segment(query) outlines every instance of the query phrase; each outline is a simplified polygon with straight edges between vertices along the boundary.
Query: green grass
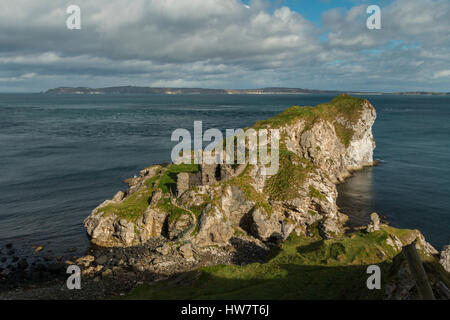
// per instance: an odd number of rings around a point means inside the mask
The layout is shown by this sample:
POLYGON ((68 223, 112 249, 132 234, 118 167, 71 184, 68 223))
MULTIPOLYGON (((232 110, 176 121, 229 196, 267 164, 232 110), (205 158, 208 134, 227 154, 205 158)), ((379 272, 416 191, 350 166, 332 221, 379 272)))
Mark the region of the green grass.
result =
POLYGON ((180 217, 184 215, 190 215, 192 214, 188 211, 182 208, 172 204, 170 199, 168 198, 162 198, 158 203, 157 207, 169 214, 168 219, 169 223, 171 223, 176 220, 180 217))
POLYGON ((194 173, 199 171, 199 166, 195 164, 178 164, 180 165, 171 164, 161 177, 158 186, 161 189, 163 193, 168 193, 172 191, 176 186, 177 180, 177 176, 179 173, 186 172, 194 173))
POLYGON ((265 120, 261 120, 256 122, 253 127, 257 129, 268 128, 279 128, 291 123, 296 120, 300 118, 307 120, 307 122, 313 122, 318 116, 314 107, 306 106, 302 107, 298 106, 294 106, 289 108, 283 112, 277 115, 272 118, 265 120))
POLYGON ((257 129, 266 128, 280 128, 297 120, 302 119, 305 121, 305 131, 306 131, 312 128, 313 124, 320 120, 328 121, 328 122, 333 123, 336 118, 340 117, 354 124, 359 118, 363 107, 364 99, 352 97, 347 95, 339 95, 330 102, 313 107, 309 106, 299 107, 301 106, 294 106, 275 116, 269 119, 256 122, 253 127, 257 129))
POLYGON ((203 267, 185 275, 185 279, 177 284, 172 280, 158 283, 154 285, 141 285, 124 298, 128 299, 342 299, 382 299, 384 290, 368 290, 366 286, 367 275, 366 271, 368 265, 377 264, 382 268, 382 284, 389 280, 387 275, 391 273, 394 258, 400 253, 386 244, 386 240, 389 235, 387 231, 382 230, 368 234, 360 232, 334 240, 323 241, 318 238, 310 239, 293 234, 281 246, 272 252, 266 263, 255 263, 244 266, 226 265, 203 267))
POLYGON ((199 218, 201 214, 206 208, 209 202, 205 202, 199 205, 194 205, 189 208, 195 216, 197 218, 199 218))
POLYGON ((414 230, 406 229, 399 229, 388 226, 381 226, 382 229, 391 234, 396 236, 402 243, 410 243, 413 239, 415 236, 415 232, 414 230))
POLYGON ((312 216, 314 216, 318 214, 316 211, 312 210, 308 210, 308 213, 312 216))
POLYGON ((355 132, 354 131, 353 129, 345 127, 345 126, 335 121, 334 126, 336 133, 337 136, 345 147, 348 148, 355 132))
POLYGON ((110 204, 100 209, 100 212, 103 212, 104 215, 114 214, 120 218, 124 218, 129 221, 136 221, 140 217, 141 217, 146 210, 149 204, 149 200, 155 190, 154 183, 157 181, 158 177, 154 177, 148 180, 147 180, 144 186, 121 202, 117 203, 110 204))
POLYGON ((299 189, 307 177, 309 172, 313 169, 312 163, 306 160, 301 158, 294 153, 289 151, 286 149, 280 149, 279 156, 279 160, 280 166, 278 172, 267 180, 265 192, 267 192, 271 199, 278 200, 289 200, 297 197, 299 193, 299 189))
POLYGON ((311 184, 309 187, 309 193, 310 197, 314 197, 320 200, 325 200, 326 198, 324 194, 323 194, 313 186, 311 184))
POLYGON ((362 232, 357 232, 351 237, 345 236, 337 239, 329 240, 321 240, 313 242, 299 250, 302 255, 303 263, 318 265, 338 266, 341 265, 364 265, 378 262, 386 258, 392 258, 397 252, 385 242, 388 237, 388 233, 384 231, 379 231, 367 234, 362 232))
MULTIPOLYGON (((170 193, 176 185, 176 177, 178 173, 185 172, 198 172, 198 165, 192 164, 182 164, 178 165, 172 164, 163 173, 159 173, 155 176, 147 180, 144 185, 140 187, 137 191, 119 203, 110 204, 100 209, 100 210, 104 215, 113 214, 120 218, 135 222, 139 218, 143 216, 149 204, 153 192, 159 188, 165 194, 170 193)), ((165 203, 160 205, 160 209, 167 210, 170 216, 175 218, 183 213, 180 208, 165 203)))

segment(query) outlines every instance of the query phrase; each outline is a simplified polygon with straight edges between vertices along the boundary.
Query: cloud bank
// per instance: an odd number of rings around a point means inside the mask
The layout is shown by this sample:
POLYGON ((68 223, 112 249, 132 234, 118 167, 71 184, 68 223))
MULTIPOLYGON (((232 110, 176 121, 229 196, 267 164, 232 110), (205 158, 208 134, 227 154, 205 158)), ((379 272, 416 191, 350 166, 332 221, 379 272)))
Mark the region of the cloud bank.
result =
POLYGON ((77 1, 73 3, 81 7, 82 30, 67 30, 66 25, 68 2, 58 0, 17 0, 13 2, 0 0, 0 91, 38 91, 59 86, 87 86, 98 87, 120 85, 226 88, 249 88, 276 86, 347 90, 386 91, 421 90, 449 91, 450 85, 450 2, 446 0, 397 0, 382 9, 382 30, 370 30, 366 28, 366 6, 358 5, 349 10, 332 9, 323 13, 321 25, 310 22, 299 13, 285 7, 274 8, 265 1, 252 1, 248 7, 238 0, 141 0, 127 1, 115 0, 77 1))

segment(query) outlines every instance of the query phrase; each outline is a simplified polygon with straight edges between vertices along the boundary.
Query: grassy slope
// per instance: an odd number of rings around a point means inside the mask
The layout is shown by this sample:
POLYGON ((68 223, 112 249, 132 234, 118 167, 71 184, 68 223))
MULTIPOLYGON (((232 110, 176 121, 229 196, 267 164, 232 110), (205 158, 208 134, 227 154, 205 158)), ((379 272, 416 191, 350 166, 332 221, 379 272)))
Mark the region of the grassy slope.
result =
POLYGON ((322 120, 333 122, 337 117, 341 117, 353 123, 358 120, 363 107, 362 106, 365 100, 361 98, 357 98, 346 95, 340 95, 328 103, 320 104, 314 107, 310 106, 294 106, 289 108, 283 112, 269 119, 256 122, 254 128, 258 129, 263 128, 279 128, 300 119, 306 120, 308 124, 312 125, 315 121, 322 120))
POLYGON ((298 188, 302 185, 311 170, 313 170, 313 165, 310 161, 301 158, 297 155, 283 148, 280 148, 279 153, 279 162, 280 166, 277 174, 269 178, 264 191, 269 195, 271 199, 278 200, 289 200, 297 197, 299 192, 298 188))
MULTIPOLYGON (((140 217, 142 217, 148 206, 153 192, 160 189, 166 197, 170 192, 176 185, 177 174, 183 172, 198 172, 198 165, 184 164, 177 165, 172 164, 162 173, 158 173, 153 177, 146 181, 142 187, 137 191, 120 203, 115 204, 111 204, 102 208, 100 211, 106 214, 114 214, 120 218, 124 218, 130 221, 135 221, 140 217)), ((175 206, 171 205, 167 198, 163 197, 158 206, 170 214, 170 218, 174 218, 185 213, 186 212, 175 206)))
POLYGON ((304 131, 308 131, 317 121, 326 121, 332 123, 335 129, 337 135, 343 144, 348 147, 354 133, 352 129, 345 126, 335 121, 335 119, 340 118, 344 119, 350 124, 356 123, 360 116, 360 112, 362 111, 362 105, 365 100, 361 98, 357 98, 346 95, 340 95, 328 103, 318 105, 314 107, 308 106, 302 107, 298 106, 294 106, 277 115, 272 118, 266 120, 262 120, 255 123, 254 128, 258 129, 265 128, 280 128, 297 120, 301 119, 305 121, 305 127, 304 131))
MULTIPOLYGON (((387 228, 370 234, 360 232, 334 240, 321 240, 317 237, 310 239, 293 235, 277 250, 271 253, 271 258, 265 263, 254 263, 246 266, 222 265, 201 268, 190 273, 178 284, 169 281, 161 282, 151 286, 147 285, 140 286, 127 296, 126 299, 379 299, 383 298, 383 290, 367 290, 366 283, 368 276, 366 272, 368 265, 375 264, 379 265, 382 271, 382 283, 386 283, 392 275, 398 260, 403 257, 385 242, 391 231, 397 232, 398 229, 387 228)), ((433 261, 429 261, 427 270, 440 269, 433 261)), ((411 233, 411 230, 402 230, 403 233, 411 233)))

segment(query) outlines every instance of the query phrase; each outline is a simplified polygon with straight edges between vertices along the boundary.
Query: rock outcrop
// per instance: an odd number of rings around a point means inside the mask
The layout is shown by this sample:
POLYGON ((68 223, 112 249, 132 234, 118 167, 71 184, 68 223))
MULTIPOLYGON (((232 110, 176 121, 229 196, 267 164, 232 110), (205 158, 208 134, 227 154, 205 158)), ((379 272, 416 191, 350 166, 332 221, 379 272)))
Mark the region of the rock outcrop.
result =
POLYGON ((450 245, 448 245, 444 247, 440 254, 440 259, 439 261, 440 263, 446 271, 450 273, 450 245))
POLYGON ((380 221, 379 217, 377 213, 372 213, 370 217, 371 219, 371 220, 367 227, 367 232, 371 233, 372 232, 379 230, 380 230, 380 221))
POLYGON ((311 107, 292 107, 270 119, 256 122, 252 129, 279 129, 281 139, 279 147, 279 171, 271 176, 262 175, 266 165, 245 163, 240 165, 217 164, 173 164, 166 166, 152 166, 142 171, 138 177, 127 180, 129 188, 126 194, 120 192, 111 200, 107 200, 94 210, 84 222, 87 232, 95 244, 108 247, 126 247, 144 243, 151 238, 160 236, 173 240, 183 240, 198 246, 225 243, 237 232, 244 233, 264 241, 285 239, 292 233, 311 235, 316 229, 324 239, 333 238, 343 233, 346 216, 338 210, 336 203, 337 193, 335 184, 344 180, 353 171, 372 164, 375 145, 372 133, 372 126, 376 117, 375 109, 367 100, 341 95, 329 103, 311 107))

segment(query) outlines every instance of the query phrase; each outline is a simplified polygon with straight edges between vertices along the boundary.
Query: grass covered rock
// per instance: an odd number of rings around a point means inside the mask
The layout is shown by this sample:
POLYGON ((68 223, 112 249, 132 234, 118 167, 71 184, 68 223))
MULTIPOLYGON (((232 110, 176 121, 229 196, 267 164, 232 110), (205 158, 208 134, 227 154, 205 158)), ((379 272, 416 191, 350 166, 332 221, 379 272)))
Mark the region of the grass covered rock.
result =
POLYGON ((126 180, 130 187, 125 194, 120 193, 111 200, 107 200, 94 210, 84 223, 92 242, 101 246, 131 246, 143 243, 152 237, 164 237, 171 240, 188 240, 198 246, 226 243, 235 232, 242 232, 265 241, 273 238, 285 240, 293 231, 298 235, 310 234, 312 226, 319 226, 321 234, 325 239, 333 238, 343 233, 346 216, 339 212, 336 203, 337 193, 335 184, 349 175, 351 171, 373 163, 374 141, 371 129, 376 117, 375 110, 367 100, 341 95, 328 103, 312 107, 292 107, 273 118, 255 123, 252 129, 279 129, 281 136, 279 147, 279 170, 272 176, 261 175, 264 165, 247 163, 241 164, 171 164, 167 166, 152 166, 142 171, 139 177, 126 180))

